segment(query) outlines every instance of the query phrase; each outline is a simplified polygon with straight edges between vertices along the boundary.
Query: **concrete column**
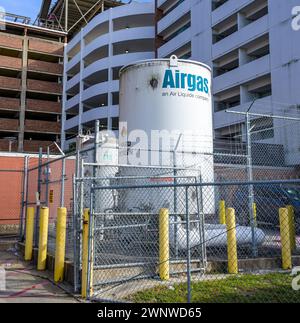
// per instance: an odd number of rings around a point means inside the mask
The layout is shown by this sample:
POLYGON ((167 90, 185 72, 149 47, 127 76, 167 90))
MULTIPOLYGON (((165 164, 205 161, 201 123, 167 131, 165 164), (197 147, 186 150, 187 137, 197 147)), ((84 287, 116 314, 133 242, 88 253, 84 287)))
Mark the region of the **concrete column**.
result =
POLYGON ((80 36, 80 60, 80 76, 79 103, 79 109, 78 114, 79 112, 78 125, 78 134, 82 134, 83 130, 82 124, 83 104, 82 99, 84 88, 83 76, 84 68, 84 61, 83 56, 85 44, 82 30, 81 29, 80 36))
POLYGON ((239 50, 239 66, 241 66, 247 64, 251 60, 246 51, 247 50, 245 50, 241 48, 239 50))
POLYGON ((61 125, 61 149, 64 150, 66 149, 65 144, 66 137, 65 130, 66 114, 65 110, 67 98, 66 91, 67 73, 66 74, 67 58, 67 39, 65 39, 64 50, 64 63, 63 82, 63 91, 62 98, 61 125))
POLYGON ((248 20, 247 19, 243 13, 238 13, 238 18, 237 16, 238 24, 238 28, 239 30, 246 26, 248 24, 248 20))
POLYGON ((25 28, 25 33, 23 41, 22 62, 21 83, 20 113, 19 114, 19 125, 18 146, 18 150, 19 152, 23 152, 24 148, 24 141, 25 121, 26 99, 27 82, 27 78, 28 56, 28 42, 27 31, 25 28))
POLYGON ((255 99, 255 95, 254 95, 250 93, 249 92, 247 86, 240 86, 240 94, 241 104, 249 103, 253 101, 255 99))
POLYGON ((108 98, 107 117, 107 126, 108 130, 111 130, 112 128, 111 111, 112 101, 112 97, 111 86, 113 78, 111 66, 111 57, 113 57, 113 47, 111 39, 111 37, 113 30, 113 24, 111 15, 110 13, 109 26, 109 51, 108 55, 109 59, 108 69, 109 67, 108 74, 108 84, 110 84, 108 91, 108 98))

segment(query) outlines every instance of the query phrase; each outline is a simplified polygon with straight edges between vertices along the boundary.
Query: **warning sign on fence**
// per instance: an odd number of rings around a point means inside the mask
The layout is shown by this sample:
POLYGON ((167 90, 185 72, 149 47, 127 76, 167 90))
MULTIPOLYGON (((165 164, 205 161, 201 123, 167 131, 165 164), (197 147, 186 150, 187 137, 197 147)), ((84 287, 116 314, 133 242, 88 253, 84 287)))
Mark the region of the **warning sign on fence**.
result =
POLYGON ((54 190, 50 190, 49 195, 49 202, 52 203, 54 202, 54 190))

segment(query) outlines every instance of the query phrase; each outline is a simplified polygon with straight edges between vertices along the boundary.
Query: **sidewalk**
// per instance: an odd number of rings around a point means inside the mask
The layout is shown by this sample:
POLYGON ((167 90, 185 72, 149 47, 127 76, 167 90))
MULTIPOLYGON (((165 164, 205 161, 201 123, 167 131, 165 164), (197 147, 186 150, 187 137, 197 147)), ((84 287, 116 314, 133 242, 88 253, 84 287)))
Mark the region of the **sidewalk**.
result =
POLYGON ((45 272, 37 271, 33 265, 22 260, 18 252, 12 245, 4 244, 0 244, 0 269, 5 268, 6 286, 6 290, 0 290, 0 303, 60 303, 76 303, 80 301, 71 295, 73 294, 66 292, 69 288, 71 293, 71 287, 62 285, 58 286, 54 284, 52 280, 53 278, 51 273, 45 272))

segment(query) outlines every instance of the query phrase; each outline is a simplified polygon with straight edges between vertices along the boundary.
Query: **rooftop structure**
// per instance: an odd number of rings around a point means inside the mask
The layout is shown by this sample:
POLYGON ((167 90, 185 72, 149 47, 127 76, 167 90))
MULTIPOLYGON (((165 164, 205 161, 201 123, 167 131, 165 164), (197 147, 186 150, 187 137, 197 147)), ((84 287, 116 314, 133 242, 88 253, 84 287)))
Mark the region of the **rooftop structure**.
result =
POLYGON ((45 148, 55 142, 60 142, 62 85, 64 45, 67 33, 31 24, 30 18, 6 13, 5 25, 0 31, 0 151, 37 152, 40 146, 45 148))

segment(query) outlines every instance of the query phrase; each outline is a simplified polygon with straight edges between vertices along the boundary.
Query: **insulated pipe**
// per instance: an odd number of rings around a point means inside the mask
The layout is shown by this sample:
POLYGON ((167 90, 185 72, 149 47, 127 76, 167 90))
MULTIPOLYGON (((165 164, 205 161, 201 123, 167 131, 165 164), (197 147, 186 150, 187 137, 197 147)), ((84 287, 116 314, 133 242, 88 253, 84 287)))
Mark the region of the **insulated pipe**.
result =
MULTIPOLYGON (((206 247, 227 247, 227 231, 225 225, 217 224, 208 224, 204 226, 205 238, 205 243, 206 247)), ((175 246, 174 242, 175 232, 175 227, 177 227, 178 245, 179 250, 186 250, 187 246, 186 237, 186 230, 184 224, 179 216, 170 216, 170 244, 173 249, 175 246)), ((237 242, 238 246, 245 245, 251 245, 252 241, 252 228, 250 227, 236 225, 236 234, 237 242)), ((204 243, 203 239, 200 239, 200 234, 198 228, 193 228, 190 232, 190 247, 192 248, 201 244, 204 243)), ((261 246, 265 239, 265 234, 261 229, 255 228, 254 232, 257 244, 261 246)))

